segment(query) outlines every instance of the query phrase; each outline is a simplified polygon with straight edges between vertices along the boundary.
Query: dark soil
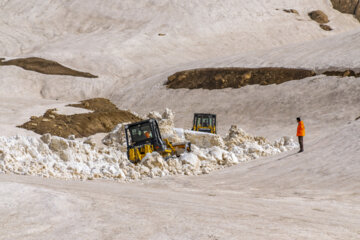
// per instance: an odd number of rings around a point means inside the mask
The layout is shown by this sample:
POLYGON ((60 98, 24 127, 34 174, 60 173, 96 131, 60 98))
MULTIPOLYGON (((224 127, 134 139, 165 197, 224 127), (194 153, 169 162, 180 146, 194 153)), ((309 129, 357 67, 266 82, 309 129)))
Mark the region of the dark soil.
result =
POLYGON ((71 104, 70 106, 89 109, 94 111, 93 113, 89 113, 69 115, 56 114, 56 109, 48 109, 43 116, 35 117, 37 116, 32 116, 29 121, 18 127, 24 128, 40 134, 50 133, 50 134, 66 138, 70 135, 75 135, 75 137, 86 137, 103 132, 110 132, 117 124, 125 122, 133 122, 140 121, 140 118, 127 111, 120 110, 112 103, 108 100, 103 98, 96 98, 83 101, 79 104, 71 104))
MULTIPOLYGON (((202 69, 195 69, 178 72, 168 77, 168 81, 164 84, 169 88, 178 89, 178 88, 197 89, 207 89, 240 88, 244 86, 257 84, 262 85, 279 84, 293 80, 298 80, 317 75, 313 70, 303 69, 275 68, 204 68, 202 69)), ((318 75, 323 74, 328 76, 351 77, 360 77, 360 72, 356 73, 354 70, 348 69, 347 70, 331 71, 324 70, 318 75)))
POLYGON ((328 76, 332 76, 349 77, 360 77, 360 72, 358 73, 357 73, 354 71, 350 69, 342 71, 326 71, 321 74, 323 74, 328 76))
POLYGON ((199 88, 208 89, 238 88, 248 85, 258 84, 262 85, 279 84, 292 80, 298 80, 316 75, 315 71, 303 69, 273 68, 205 68, 203 69, 196 69, 178 72, 168 77, 168 81, 166 83, 167 87, 175 89, 182 88, 195 89, 199 88))
POLYGON ((77 71, 64 66, 54 61, 52 61, 40 58, 34 57, 30 57, 32 58, 25 58, 15 59, 6 61, 2 61, 5 59, 0 59, 0 66, 7 66, 12 65, 20 67, 26 70, 28 70, 38 72, 43 74, 58 75, 68 75, 78 77, 92 78, 96 78, 98 77, 89 73, 77 71))

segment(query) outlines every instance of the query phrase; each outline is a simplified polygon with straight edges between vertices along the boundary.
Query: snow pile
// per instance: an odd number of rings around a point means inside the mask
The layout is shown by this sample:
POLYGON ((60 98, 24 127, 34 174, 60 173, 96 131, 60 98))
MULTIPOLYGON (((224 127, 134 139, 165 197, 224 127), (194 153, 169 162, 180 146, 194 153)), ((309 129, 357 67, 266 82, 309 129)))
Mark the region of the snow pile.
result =
POLYGON ((107 146, 118 147, 124 146, 126 145, 125 126, 130 123, 120 123, 107 135, 102 139, 102 143, 107 146))
POLYGON ((182 153, 179 157, 175 157, 165 160, 159 153, 155 152, 144 157, 141 163, 135 165, 127 159, 126 146, 124 135, 124 124, 120 124, 102 140, 108 146, 98 148, 90 138, 83 140, 77 140, 73 137, 66 139, 48 134, 39 137, 0 137, 0 172, 70 179, 92 179, 99 178, 110 179, 131 180, 180 174, 191 175, 206 174, 214 170, 229 166, 260 157, 278 153, 292 149, 297 146, 291 138, 284 137, 274 143, 270 143, 265 138, 251 136, 235 126, 231 127, 227 136, 223 138, 217 135, 174 128, 174 114, 167 108, 163 115, 153 112, 147 116, 158 119, 162 135, 167 137, 174 141, 190 141, 192 145, 192 152, 182 153))
POLYGON ((0 137, 0 172, 30 175, 36 175, 46 177, 53 177, 69 179, 71 178, 80 179, 105 178, 118 178, 125 179, 126 177, 123 166, 127 161, 126 154, 113 148, 99 149, 95 147, 94 143, 88 140, 82 141, 66 139, 48 134, 44 134, 41 138, 16 136, 17 137, 0 137))

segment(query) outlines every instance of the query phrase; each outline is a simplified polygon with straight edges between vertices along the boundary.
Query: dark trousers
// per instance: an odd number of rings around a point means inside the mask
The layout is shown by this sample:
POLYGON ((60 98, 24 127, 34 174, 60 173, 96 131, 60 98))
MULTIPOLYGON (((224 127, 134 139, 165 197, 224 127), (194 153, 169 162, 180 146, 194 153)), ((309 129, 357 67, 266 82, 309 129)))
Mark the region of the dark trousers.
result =
POLYGON ((301 136, 298 136, 298 139, 300 147, 300 151, 304 151, 303 138, 305 137, 301 136))

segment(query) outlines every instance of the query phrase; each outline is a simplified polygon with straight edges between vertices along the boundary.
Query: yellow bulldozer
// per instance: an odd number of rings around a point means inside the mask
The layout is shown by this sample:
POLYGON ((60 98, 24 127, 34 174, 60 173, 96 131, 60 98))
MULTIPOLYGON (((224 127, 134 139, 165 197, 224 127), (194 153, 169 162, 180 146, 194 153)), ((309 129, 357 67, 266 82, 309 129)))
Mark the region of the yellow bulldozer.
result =
POLYGON ((192 130, 195 131, 205 132, 210 133, 216 134, 216 116, 215 114, 203 113, 195 113, 194 116, 193 122, 193 126, 192 130))
POLYGON ((166 159, 172 156, 179 156, 183 151, 191 152, 191 142, 186 142, 173 144, 167 139, 162 139, 159 128, 158 123, 155 119, 149 119, 142 121, 126 125, 125 128, 125 133, 127 145, 127 155, 129 160, 134 163, 140 162, 147 154, 155 151, 158 152, 166 159))

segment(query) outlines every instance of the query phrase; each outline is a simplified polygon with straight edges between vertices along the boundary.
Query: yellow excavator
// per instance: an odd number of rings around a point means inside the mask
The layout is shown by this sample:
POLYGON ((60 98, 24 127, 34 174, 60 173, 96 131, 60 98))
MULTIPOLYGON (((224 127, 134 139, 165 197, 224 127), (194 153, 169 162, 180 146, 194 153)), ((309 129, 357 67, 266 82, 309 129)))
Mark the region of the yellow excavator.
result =
POLYGON ((149 119, 142 121, 126 125, 125 128, 125 133, 127 145, 127 155, 129 160, 134 163, 140 162, 146 155, 147 153, 158 152, 166 159, 174 155, 179 156, 183 151, 191 152, 191 142, 186 142, 173 144, 167 139, 162 139, 159 128, 157 120, 153 119, 149 119))
POLYGON ((216 116, 215 114, 203 113, 195 113, 194 116, 193 122, 193 126, 192 130, 195 131, 205 132, 210 133, 216 134, 216 116))

